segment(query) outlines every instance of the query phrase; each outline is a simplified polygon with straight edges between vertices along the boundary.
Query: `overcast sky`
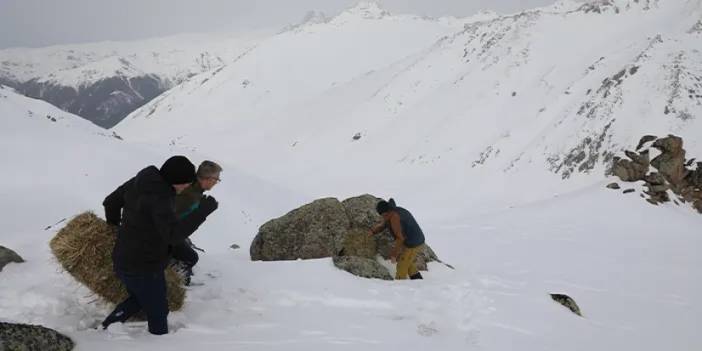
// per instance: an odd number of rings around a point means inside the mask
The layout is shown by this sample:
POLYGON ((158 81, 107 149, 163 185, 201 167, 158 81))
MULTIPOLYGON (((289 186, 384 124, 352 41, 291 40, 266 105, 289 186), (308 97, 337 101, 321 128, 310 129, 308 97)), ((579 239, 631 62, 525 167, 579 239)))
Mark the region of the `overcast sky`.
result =
MULTIPOLYGON (((333 15, 358 2, 358 0, 0 0, 0 48, 22 46, 37 47, 50 45, 108 40, 128 40, 188 32, 229 31, 252 28, 280 28, 288 24, 296 23, 310 10, 320 10, 329 15, 333 15)), ((472 14, 481 9, 491 9, 503 14, 553 3, 555 0, 378 0, 382 7, 393 13, 410 13, 433 16, 452 15, 459 17, 472 14)))

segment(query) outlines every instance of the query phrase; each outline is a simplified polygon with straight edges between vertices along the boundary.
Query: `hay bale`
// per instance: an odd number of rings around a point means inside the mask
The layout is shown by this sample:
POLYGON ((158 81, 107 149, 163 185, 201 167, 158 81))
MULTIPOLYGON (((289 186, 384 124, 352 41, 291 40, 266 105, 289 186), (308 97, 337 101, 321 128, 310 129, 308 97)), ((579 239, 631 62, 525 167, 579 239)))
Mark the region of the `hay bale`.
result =
MULTIPOLYGON (((63 268, 77 280, 106 301, 116 304, 122 302, 128 295, 125 288, 113 271, 112 252, 115 242, 117 228, 108 224, 91 212, 86 212, 77 216, 67 223, 50 242, 51 250, 63 268)), ((165 272, 167 287, 168 306, 171 311, 176 311, 183 307, 185 295, 182 277, 170 267, 165 272)))

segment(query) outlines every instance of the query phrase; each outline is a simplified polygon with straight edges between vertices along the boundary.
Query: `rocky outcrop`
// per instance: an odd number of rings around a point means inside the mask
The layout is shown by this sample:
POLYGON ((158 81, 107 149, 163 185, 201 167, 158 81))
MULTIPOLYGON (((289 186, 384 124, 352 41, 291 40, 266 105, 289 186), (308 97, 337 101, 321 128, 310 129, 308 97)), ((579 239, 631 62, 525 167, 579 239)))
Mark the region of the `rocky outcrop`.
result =
POLYGON ((614 159, 614 166, 612 170, 613 174, 617 176, 624 181, 629 182, 643 180, 649 168, 650 164, 648 157, 648 152, 642 152, 638 154, 631 151, 626 151, 625 154, 631 160, 623 159, 616 157, 614 159))
MULTIPOLYGON (((251 259, 265 261, 307 259, 327 257, 336 257, 335 264, 341 268, 362 277, 379 277, 377 271, 387 270, 381 265, 375 265, 366 260, 354 259, 359 258, 375 261, 378 257, 388 259, 394 242, 392 234, 387 230, 375 236, 370 236, 369 229, 382 220, 374 209, 379 199, 371 195, 363 195, 340 201, 334 198, 320 199, 296 209, 281 217, 270 221, 261 226, 251 245, 250 251, 251 259), (353 257, 353 259, 339 259, 339 257, 353 257)), ((427 262, 438 260, 432 249, 427 244, 419 255, 415 263, 420 270, 427 270, 427 262)))
POLYGON ((695 159, 687 160, 682 138, 672 135, 662 138, 647 135, 642 138, 637 147, 637 151, 625 151, 628 160, 615 157, 611 173, 626 182, 643 181, 645 189, 644 193, 646 201, 655 205, 671 201, 671 196, 676 196, 676 202, 689 203, 702 214, 702 162, 695 163, 695 159), (652 148, 659 152, 658 156, 649 161, 649 156, 652 148), (695 164, 695 168, 688 168, 695 164))
POLYGON ((21 263, 25 261, 15 252, 14 251, 3 246, 0 246, 0 271, 2 271, 4 267, 8 264, 13 262, 16 263, 21 263))
POLYGON ((664 177, 667 182, 676 185, 680 185, 687 172, 685 165, 685 151, 683 148, 683 141, 680 137, 672 136, 672 135, 665 138, 659 139, 653 143, 653 147, 659 150, 661 154, 651 160, 651 166, 658 170, 660 175, 664 177))
POLYGON ((71 351, 74 347, 74 343, 70 338, 51 329, 36 325, 18 324, 0 322, 0 350, 15 351, 71 351))

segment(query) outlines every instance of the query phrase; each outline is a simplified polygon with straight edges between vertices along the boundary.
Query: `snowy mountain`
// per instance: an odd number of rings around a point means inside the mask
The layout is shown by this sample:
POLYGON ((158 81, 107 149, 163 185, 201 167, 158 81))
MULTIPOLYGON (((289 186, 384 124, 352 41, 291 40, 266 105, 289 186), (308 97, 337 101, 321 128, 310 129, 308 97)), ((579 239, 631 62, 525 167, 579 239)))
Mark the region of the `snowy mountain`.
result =
MULTIPOLYGON (((423 281, 387 281, 359 278, 334 268, 330 258, 304 261, 252 262, 246 249, 230 250, 232 242, 245 248, 254 238, 257 226, 311 199, 306 195, 325 191, 326 171, 308 174, 321 186, 302 196, 260 180, 224 160, 223 182, 213 191, 221 206, 192 238, 205 251, 195 269, 195 286, 188 289, 184 310, 169 314, 170 334, 156 338, 147 333, 144 321, 113 325, 106 331, 92 329, 111 309, 59 268, 47 244, 70 216, 89 209, 101 214, 101 200, 115 187, 144 166, 159 163, 173 153, 187 153, 195 162, 213 156, 190 153, 176 147, 153 147, 94 133, 100 129, 41 101, 31 100, 2 88, 0 98, 3 126, 0 130, 0 161, 8 170, 0 174, 0 218, 3 224, 0 244, 18 252, 27 262, 7 264, 0 273, 0 322, 43 324, 73 338, 77 350, 153 350, 154 346, 172 350, 189 350, 206 347, 210 350, 358 350, 416 349, 475 350, 542 350, 696 350, 702 345, 699 332, 702 285, 695 272, 700 265, 699 215, 689 209, 668 204, 657 207, 604 188, 604 180, 593 181, 573 192, 550 195, 547 200, 507 207, 482 204, 482 213, 475 212, 467 198, 432 201, 427 191, 394 167, 387 173, 356 169, 336 185, 341 193, 351 184, 358 189, 375 189, 389 176, 402 191, 392 195, 415 213, 439 257, 455 266, 455 271, 433 262, 423 281), (578 302, 584 317, 579 317, 551 300, 549 293, 566 293, 578 302), (446 221, 446 210, 457 210, 461 215, 446 221), (371 174, 375 178, 366 183, 358 180, 371 174)), ((557 187, 546 178, 526 178, 532 185, 557 187)), ((454 173, 438 168, 433 179, 452 179, 454 173)), ((515 203, 514 194, 493 193, 503 203, 515 203)), ((288 180, 295 190, 306 188, 303 178, 288 180)), ((239 153, 272 154, 263 146, 256 150, 235 150, 239 153)), ((345 159, 335 159, 326 168, 344 167, 345 159)), ((498 182, 486 176, 479 186, 498 182)))
POLYGON ((79 115, 105 128, 113 126, 133 110, 193 75, 218 68, 232 61, 255 45, 256 41, 268 33, 261 32, 232 35, 217 34, 185 35, 131 42, 106 42, 75 45, 56 46, 35 49, 19 48, 0 50, 0 83, 13 87, 22 94, 47 101, 66 111, 79 115))
POLYGON ((656 350, 697 350, 701 348, 702 302, 700 215, 688 206, 665 203, 655 207, 639 198, 643 184, 628 184, 635 192, 627 194, 605 188, 607 160, 624 148, 633 148, 643 134, 684 136, 687 157, 702 157, 700 118, 702 114, 702 1, 599 0, 591 2, 569 1, 512 15, 482 13, 467 19, 433 19, 390 13, 365 2, 333 18, 311 17, 307 22, 262 40, 237 60, 189 78, 130 115, 108 132, 42 101, 27 98, 0 86, 0 221, 0 245, 16 250, 27 262, 9 264, 0 271, 0 322, 40 324, 66 334, 76 342, 76 350, 308 350, 656 350), (146 165, 159 165, 172 154, 185 154, 196 163, 209 158, 223 165, 222 182, 211 192, 221 206, 191 238, 203 250, 182 310, 169 314, 169 335, 149 336, 144 322, 117 324, 104 331, 92 329, 112 310, 60 268, 47 245, 66 220, 87 209, 102 215, 102 198, 146 165), (422 281, 385 281, 359 278, 334 267, 331 259, 252 262, 247 249, 262 224, 319 197, 345 198, 365 193, 392 198, 415 215, 436 254, 456 269, 432 262, 422 281), (552 300, 551 293, 567 294, 581 307, 582 318, 552 300))
POLYGON ((189 81, 131 114, 115 129, 129 139, 195 147, 235 161, 281 182, 290 177, 304 177, 324 169, 328 176, 341 178, 353 168, 379 169, 398 166, 407 174, 431 174, 440 168, 456 173, 455 186, 463 182, 462 177, 509 173, 518 170, 546 170, 564 179, 586 172, 600 178, 614 155, 635 144, 643 134, 665 135, 670 132, 682 136, 691 155, 702 153, 700 141, 702 106, 702 55, 698 45, 702 36, 696 29, 702 15, 701 1, 563 1, 552 6, 494 18, 467 19, 464 26, 435 41, 431 38, 452 29, 443 27, 433 33, 426 29, 441 23, 389 15, 381 10, 353 9, 326 23, 314 24, 266 40, 240 60, 215 73, 189 81), (345 159, 343 168, 326 169, 336 159, 345 159), (283 164, 287 174, 276 174, 273 168, 283 164), (253 157, 242 150, 267 150, 253 157), (261 164, 261 157, 274 162, 261 164))

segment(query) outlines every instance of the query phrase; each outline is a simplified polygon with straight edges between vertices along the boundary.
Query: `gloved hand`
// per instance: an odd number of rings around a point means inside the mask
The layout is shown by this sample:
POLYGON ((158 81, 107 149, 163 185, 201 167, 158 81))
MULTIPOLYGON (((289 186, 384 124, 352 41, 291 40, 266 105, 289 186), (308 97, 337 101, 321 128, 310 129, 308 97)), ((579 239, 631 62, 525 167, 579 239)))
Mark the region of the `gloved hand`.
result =
POLYGON ((207 216, 213 212, 218 208, 218 203, 214 197, 210 196, 204 196, 201 200, 199 205, 199 209, 202 211, 205 216, 207 216))
POLYGON ((105 218, 107 223, 114 226, 119 226, 121 221, 121 209, 119 208, 105 207, 105 218))

